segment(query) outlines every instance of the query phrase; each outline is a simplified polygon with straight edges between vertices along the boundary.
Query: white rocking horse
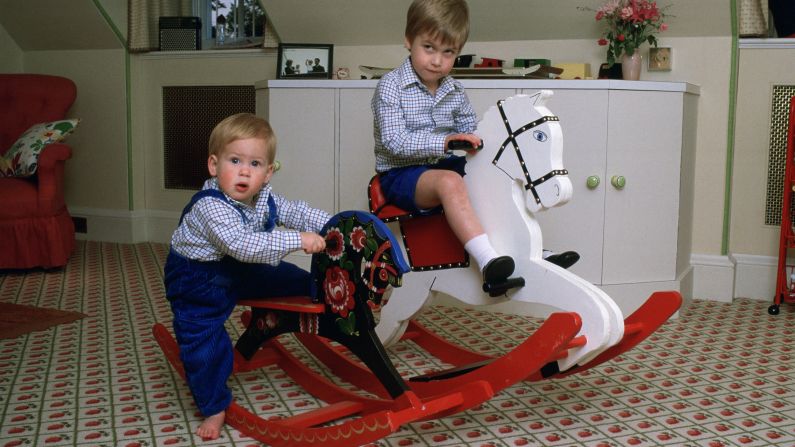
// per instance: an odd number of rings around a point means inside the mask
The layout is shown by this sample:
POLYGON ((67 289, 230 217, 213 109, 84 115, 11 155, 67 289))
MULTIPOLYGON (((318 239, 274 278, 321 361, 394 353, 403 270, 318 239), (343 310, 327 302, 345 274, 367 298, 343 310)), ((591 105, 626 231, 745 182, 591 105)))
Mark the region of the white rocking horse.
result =
MULTIPOLYGON (((390 217, 388 206, 374 202, 372 181, 370 191, 371 208, 384 220, 401 222, 404 246, 414 271, 404 277, 403 287, 394 290, 387 304, 382 308, 376 332, 385 345, 390 345, 400 340, 411 320, 440 292, 470 305, 487 305, 508 301, 543 304, 554 308, 579 314, 582 320, 581 334, 585 344, 569 349, 567 357, 558 360, 558 367, 561 372, 586 363, 621 340, 624 334, 624 319, 621 311, 613 300, 597 287, 566 270, 542 259, 542 231, 533 214, 566 203, 572 196, 572 185, 562 162, 562 133, 559 121, 545 106, 553 92, 545 90, 531 96, 519 95, 500 101, 486 112, 476 132, 483 139, 483 149, 473 155, 468 155, 465 180, 473 206, 496 252, 512 256, 516 264, 514 276, 524 278, 524 286, 509 289, 496 298, 482 291, 482 276, 474 262, 466 268, 467 261, 456 264, 464 268, 447 268, 451 264, 417 268, 416 252, 422 248, 415 243, 413 247, 405 226, 408 217, 393 209, 390 217)), ((419 245, 432 245, 433 250, 445 250, 434 244, 444 235, 435 234, 419 238, 419 245)))

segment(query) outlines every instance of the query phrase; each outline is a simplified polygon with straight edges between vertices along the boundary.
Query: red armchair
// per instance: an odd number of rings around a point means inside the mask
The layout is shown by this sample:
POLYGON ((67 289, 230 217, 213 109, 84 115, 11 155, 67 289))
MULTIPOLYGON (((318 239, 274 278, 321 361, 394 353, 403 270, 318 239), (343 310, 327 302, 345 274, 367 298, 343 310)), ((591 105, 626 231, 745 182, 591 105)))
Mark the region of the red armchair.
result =
MULTIPOLYGON (((65 161, 71 157, 71 147, 62 143, 52 143, 40 152, 36 174, 30 177, 0 177, 0 269, 24 269, 36 267, 51 268, 64 266, 75 246, 74 225, 64 201, 64 175, 65 161)), ((76 86, 71 80, 56 76, 33 74, 0 74, 0 153, 4 154, 27 129, 34 124, 64 119, 67 112, 76 98, 76 86)))

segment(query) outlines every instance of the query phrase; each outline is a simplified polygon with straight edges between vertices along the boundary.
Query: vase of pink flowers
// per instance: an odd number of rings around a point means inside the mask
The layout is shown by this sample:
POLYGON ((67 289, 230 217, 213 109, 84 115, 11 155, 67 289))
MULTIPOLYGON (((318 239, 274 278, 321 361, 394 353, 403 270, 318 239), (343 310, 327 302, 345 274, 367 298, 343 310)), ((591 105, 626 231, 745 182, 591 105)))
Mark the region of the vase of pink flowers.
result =
MULTIPOLYGON (((621 62, 625 79, 639 79, 641 58, 638 49, 645 42, 657 48, 656 34, 665 31, 668 27, 664 20, 666 16, 662 8, 658 8, 656 1, 642 0, 609 0, 596 10, 595 20, 605 24, 605 29, 598 42, 600 46, 607 46, 607 59, 608 67, 612 67, 617 62, 621 62), (625 71, 624 63, 629 65, 625 71)), ((585 10, 594 11, 589 8, 579 8, 585 10)))

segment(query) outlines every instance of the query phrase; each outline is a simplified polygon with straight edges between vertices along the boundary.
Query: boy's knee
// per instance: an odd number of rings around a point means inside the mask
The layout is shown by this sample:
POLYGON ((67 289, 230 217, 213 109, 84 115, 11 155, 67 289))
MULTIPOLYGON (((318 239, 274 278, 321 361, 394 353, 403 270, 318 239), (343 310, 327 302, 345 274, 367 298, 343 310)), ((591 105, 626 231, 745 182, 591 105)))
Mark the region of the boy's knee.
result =
POLYGON ((457 173, 453 171, 442 171, 437 182, 440 193, 445 194, 466 194, 466 186, 463 178, 457 173))

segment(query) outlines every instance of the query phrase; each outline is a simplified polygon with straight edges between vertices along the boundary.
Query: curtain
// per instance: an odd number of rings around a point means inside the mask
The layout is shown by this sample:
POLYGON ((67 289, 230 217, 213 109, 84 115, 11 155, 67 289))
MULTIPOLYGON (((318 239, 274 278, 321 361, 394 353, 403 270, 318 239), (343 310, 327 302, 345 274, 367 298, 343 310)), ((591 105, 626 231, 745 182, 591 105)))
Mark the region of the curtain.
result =
POLYGON ((130 52, 145 52, 159 49, 159 16, 192 16, 192 0, 128 0, 128 47, 130 52))
POLYGON ((768 15, 768 0, 740 0, 739 5, 739 33, 740 37, 768 37, 768 25, 767 21, 768 15))

